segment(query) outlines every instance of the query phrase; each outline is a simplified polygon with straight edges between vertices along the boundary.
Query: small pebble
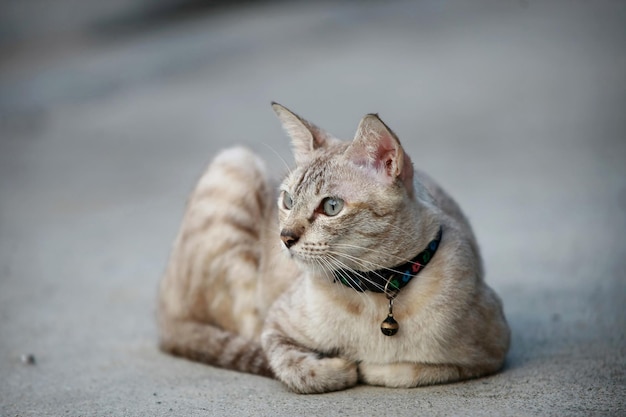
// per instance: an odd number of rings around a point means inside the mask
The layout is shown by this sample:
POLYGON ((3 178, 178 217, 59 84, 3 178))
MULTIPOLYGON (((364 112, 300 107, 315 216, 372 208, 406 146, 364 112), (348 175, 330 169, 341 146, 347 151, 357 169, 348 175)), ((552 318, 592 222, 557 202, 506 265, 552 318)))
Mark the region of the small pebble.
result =
POLYGON ((27 365, 32 365, 36 364, 36 359, 34 355, 32 354, 25 354, 21 355, 21 362, 27 365))

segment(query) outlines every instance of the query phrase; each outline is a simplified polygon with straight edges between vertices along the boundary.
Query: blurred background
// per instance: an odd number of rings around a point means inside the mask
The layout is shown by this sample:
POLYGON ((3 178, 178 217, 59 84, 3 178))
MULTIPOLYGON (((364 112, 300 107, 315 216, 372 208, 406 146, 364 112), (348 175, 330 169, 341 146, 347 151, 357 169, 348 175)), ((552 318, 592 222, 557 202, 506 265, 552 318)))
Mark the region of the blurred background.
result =
POLYGON ((471 415, 494 409, 495 415, 622 414, 626 395, 626 244, 626 2, 615 0, 457 0, 377 1, 24 0, 0 2, 0 375, 0 414, 41 415, 102 410, 119 415, 203 414, 224 415, 301 415, 311 408, 322 414, 389 414, 391 399, 397 415, 414 415, 414 408, 430 406, 431 415, 457 413, 460 406, 471 415), (419 390, 419 395, 365 387, 322 400, 294 399, 279 386, 261 379, 172 359, 157 352, 153 314, 156 289, 190 189, 212 156, 226 146, 245 144, 261 154, 277 177, 285 172, 284 160, 291 164, 290 146, 268 104, 274 99, 341 138, 350 140, 362 115, 375 111, 397 133, 416 166, 430 173, 458 200, 472 222, 484 254, 488 281, 502 297, 514 337, 505 372, 485 380, 419 390), (35 355, 38 365, 29 368, 18 359, 27 352, 35 355), (278 398, 278 406, 259 399, 278 398))

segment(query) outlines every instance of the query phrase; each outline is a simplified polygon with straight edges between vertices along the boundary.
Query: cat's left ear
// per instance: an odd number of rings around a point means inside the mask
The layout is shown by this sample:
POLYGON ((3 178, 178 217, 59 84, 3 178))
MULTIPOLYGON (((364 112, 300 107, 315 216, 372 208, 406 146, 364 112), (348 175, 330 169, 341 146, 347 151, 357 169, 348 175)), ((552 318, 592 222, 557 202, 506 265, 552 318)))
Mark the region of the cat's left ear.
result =
POLYGON ((314 151, 323 147, 333 140, 331 135, 287 109, 287 108, 275 102, 272 102, 272 107, 281 122, 283 127, 292 140, 293 151, 296 162, 296 164, 300 166, 305 164, 312 159, 314 151))
POLYGON ((410 190, 412 189, 413 173, 412 163, 409 157, 404 151, 398 138, 388 126, 375 114, 368 114, 360 122, 354 139, 344 155, 355 164, 374 169, 390 182, 400 179, 410 190))

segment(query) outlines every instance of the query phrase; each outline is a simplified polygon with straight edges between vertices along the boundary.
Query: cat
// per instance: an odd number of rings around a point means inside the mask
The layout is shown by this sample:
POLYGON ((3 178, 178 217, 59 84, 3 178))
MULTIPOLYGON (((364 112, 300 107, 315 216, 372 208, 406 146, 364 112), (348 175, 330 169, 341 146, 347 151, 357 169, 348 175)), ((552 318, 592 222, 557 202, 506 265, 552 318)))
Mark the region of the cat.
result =
POLYGON ((457 381, 495 373, 502 368, 511 339, 499 296, 483 281, 483 267, 476 239, 459 206, 427 175, 415 169, 396 135, 375 113, 364 116, 352 141, 341 141, 277 103, 271 104, 291 140, 296 164, 277 189, 270 181, 263 161, 246 148, 232 148, 218 154, 193 190, 160 287, 159 306, 160 348, 166 352, 216 366, 273 377, 296 393, 320 393, 346 389, 359 383, 391 387, 412 387, 457 381))

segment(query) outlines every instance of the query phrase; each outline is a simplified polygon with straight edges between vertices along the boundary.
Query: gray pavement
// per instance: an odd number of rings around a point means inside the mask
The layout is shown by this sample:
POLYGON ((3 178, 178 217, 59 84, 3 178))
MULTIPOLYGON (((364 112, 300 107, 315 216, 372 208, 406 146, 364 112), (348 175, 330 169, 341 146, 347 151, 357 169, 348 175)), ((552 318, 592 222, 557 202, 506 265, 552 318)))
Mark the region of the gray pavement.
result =
POLYGON ((626 8, 620 1, 425 1, 254 3, 116 33, 114 29, 64 34, 17 45, 0 63, 0 416, 196 416, 265 416, 564 415, 626 415, 626 8), (417 165, 437 179, 457 198, 471 220, 483 249, 489 283, 501 294, 513 334, 512 348, 502 374, 463 383, 406 390, 364 387, 318 396, 291 395, 276 381, 214 368, 163 355, 156 349, 155 306, 156 288, 188 194, 199 173, 219 148, 244 143, 262 154, 278 176, 285 170, 280 157, 291 162, 287 141, 268 104, 277 100, 343 138, 351 138, 362 114, 376 111, 398 134, 417 165), (23 354, 34 354, 35 365, 22 362, 23 354))

